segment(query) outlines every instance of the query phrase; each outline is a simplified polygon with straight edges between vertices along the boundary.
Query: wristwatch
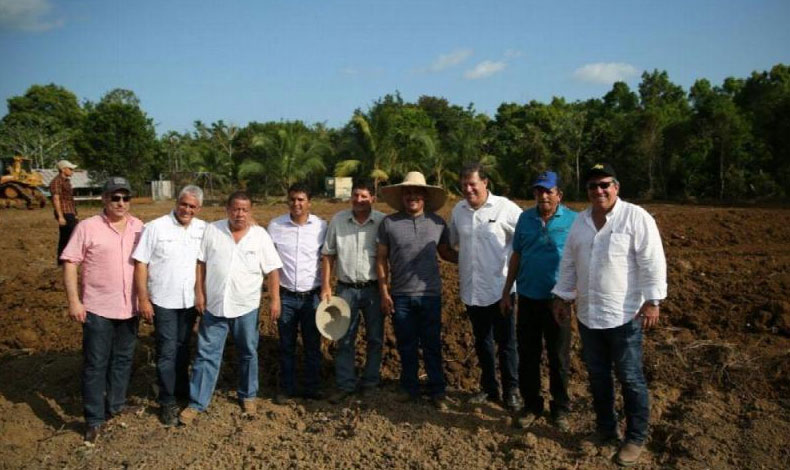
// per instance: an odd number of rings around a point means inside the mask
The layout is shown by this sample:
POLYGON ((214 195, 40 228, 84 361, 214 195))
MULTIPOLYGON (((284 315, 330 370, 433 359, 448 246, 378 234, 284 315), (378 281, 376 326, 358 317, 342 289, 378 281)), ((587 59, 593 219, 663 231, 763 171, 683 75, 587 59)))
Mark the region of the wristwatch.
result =
POLYGON ((661 301, 657 299, 650 299, 652 300, 647 300, 647 304, 648 303, 652 305, 657 307, 661 305, 660 304, 661 301))

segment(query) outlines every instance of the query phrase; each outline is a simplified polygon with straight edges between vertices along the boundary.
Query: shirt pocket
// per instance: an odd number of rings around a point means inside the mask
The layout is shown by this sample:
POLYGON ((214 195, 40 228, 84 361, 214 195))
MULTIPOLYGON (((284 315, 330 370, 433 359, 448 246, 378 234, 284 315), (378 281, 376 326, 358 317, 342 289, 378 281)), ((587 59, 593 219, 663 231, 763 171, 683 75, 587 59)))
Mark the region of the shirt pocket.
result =
POLYGON ((506 245, 506 234, 498 222, 494 221, 487 221, 480 230, 481 236, 485 242, 489 243, 497 247, 502 248, 506 245))
POLYGON ((245 268, 251 273, 259 273, 260 269, 258 259, 258 255, 257 250, 251 249, 246 249, 242 251, 241 255, 245 268))
POLYGON ((154 253, 155 257, 166 259, 176 256, 178 247, 178 240, 174 237, 167 237, 163 238, 160 238, 154 249, 154 253))
POLYGON ((608 253, 611 260, 619 265, 625 263, 630 250, 631 241, 631 237, 629 234, 619 233, 611 233, 609 241, 609 249, 608 253))

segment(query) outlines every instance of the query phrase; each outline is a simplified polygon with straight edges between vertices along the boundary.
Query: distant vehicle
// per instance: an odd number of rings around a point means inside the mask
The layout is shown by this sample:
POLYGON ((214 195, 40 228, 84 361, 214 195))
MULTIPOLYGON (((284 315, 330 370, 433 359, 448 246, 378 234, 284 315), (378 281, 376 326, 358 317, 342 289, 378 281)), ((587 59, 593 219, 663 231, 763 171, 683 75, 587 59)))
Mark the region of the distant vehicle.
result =
POLYGON ((0 159, 0 163, 5 170, 5 174, 0 175, 0 207, 20 207, 25 206, 29 209, 46 207, 46 197, 39 187, 43 185, 43 178, 41 174, 31 170, 31 160, 18 155, 11 158, 0 159))

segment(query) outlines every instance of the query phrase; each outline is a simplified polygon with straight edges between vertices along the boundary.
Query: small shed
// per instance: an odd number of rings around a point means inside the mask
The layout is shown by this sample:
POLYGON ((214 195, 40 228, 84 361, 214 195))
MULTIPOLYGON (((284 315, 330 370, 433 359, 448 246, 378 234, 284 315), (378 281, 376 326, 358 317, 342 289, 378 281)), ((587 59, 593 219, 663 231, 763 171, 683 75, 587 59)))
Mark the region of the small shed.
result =
POLYGON ((325 177, 325 186, 327 197, 332 199, 347 200, 351 198, 353 179, 352 177, 325 177))
MULTIPOLYGON (((100 199, 102 191, 103 182, 98 183, 92 180, 87 170, 79 169, 75 169, 72 174, 71 179, 71 183, 73 190, 75 200, 91 200, 100 199)), ((49 184, 58 174, 58 170, 48 169, 36 169, 35 171, 42 175, 44 186, 43 190, 49 197, 49 184)))
POLYGON ((173 186, 171 180, 159 180, 157 181, 151 181, 151 196, 154 201, 165 200, 169 200, 173 198, 173 186))

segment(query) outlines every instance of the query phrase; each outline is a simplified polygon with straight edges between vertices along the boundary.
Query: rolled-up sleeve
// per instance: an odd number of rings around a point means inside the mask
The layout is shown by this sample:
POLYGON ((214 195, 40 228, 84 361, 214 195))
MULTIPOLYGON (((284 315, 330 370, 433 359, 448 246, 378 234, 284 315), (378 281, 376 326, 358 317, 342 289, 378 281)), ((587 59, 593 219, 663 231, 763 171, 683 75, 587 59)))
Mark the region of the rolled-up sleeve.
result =
POLYGON ((577 217, 570 229, 563 251, 562 257, 560 263, 557 282, 551 292, 555 295, 565 300, 572 300, 576 298, 577 294, 577 273, 576 269, 577 243, 578 231, 582 228, 580 224, 581 217, 577 217))
POLYGON ((666 298, 667 293, 666 270, 666 262, 661 237, 656 223, 652 216, 645 212, 638 226, 634 247, 637 261, 640 289, 644 298, 648 300, 660 300, 666 298))

